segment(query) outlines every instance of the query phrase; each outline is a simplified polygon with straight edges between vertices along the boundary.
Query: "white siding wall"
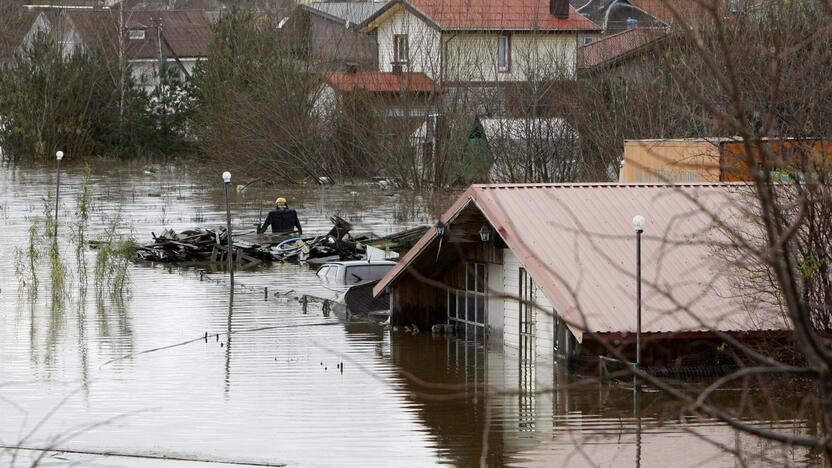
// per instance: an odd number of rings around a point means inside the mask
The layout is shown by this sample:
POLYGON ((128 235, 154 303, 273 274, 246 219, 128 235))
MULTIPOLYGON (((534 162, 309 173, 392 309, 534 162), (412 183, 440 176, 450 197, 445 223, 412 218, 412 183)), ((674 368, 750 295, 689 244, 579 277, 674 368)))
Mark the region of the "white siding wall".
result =
POLYGON ((400 34, 408 34, 410 67, 404 71, 425 73, 432 79, 439 80, 440 60, 440 33, 419 18, 407 11, 402 10, 393 15, 389 20, 380 25, 377 32, 378 44, 379 70, 383 72, 391 72, 394 59, 393 36, 400 34))
MULTIPOLYGON (((536 284, 534 293, 536 306, 535 317, 535 342, 536 354, 543 357, 553 357, 553 333, 554 329, 553 308, 552 304, 536 284)), ((517 300, 505 299, 503 308, 504 324, 504 342, 507 347, 519 348, 519 304, 517 300)), ((519 272, 521 265, 516 255, 510 249, 503 249, 503 291, 507 294, 516 296, 519 292, 519 272)))
POLYGON ((498 34, 470 33, 446 34, 444 39, 445 47, 445 79, 452 81, 518 81, 558 79, 573 79, 575 75, 575 65, 577 46, 577 35, 571 34, 516 33, 511 34, 511 64, 510 73, 497 72, 498 34))
MULTIPOLYGON (((519 305, 516 300, 506 299, 504 303, 504 342, 506 346, 514 348, 519 348, 519 305)), ((519 291, 519 271, 520 265, 519 260, 515 254, 509 249, 503 249, 503 265, 504 269, 503 278, 503 292, 510 295, 517 295, 519 291)))
MULTIPOLYGON (((487 304, 487 324, 489 328, 489 339, 502 340, 505 321, 503 316, 503 312, 505 305, 505 300, 501 297, 489 297, 487 304)), ((488 269, 487 273, 488 291, 498 293, 502 293, 504 285, 503 274, 503 265, 490 263, 486 265, 488 269)))

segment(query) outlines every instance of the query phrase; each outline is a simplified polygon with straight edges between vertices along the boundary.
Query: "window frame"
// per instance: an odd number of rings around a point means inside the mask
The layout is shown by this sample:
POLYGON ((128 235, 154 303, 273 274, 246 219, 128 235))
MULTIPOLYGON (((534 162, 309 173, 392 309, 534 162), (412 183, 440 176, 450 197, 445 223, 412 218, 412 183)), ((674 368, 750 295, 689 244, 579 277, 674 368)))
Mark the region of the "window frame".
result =
POLYGON ((393 62, 397 64, 408 64, 410 59, 409 50, 409 39, 408 34, 393 34, 393 62), (404 59, 402 56, 402 49, 404 49, 404 59))
POLYGON ((503 33, 498 36, 497 41, 497 72, 506 74, 511 73, 512 65, 512 47, 511 34, 507 33, 503 33), (505 40, 505 66, 502 66, 501 62, 503 57, 502 47, 505 40))
POLYGON ((487 264, 478 262, 465 263, 465 282, 462 289, 449 289, 447 295, 447 322, 466 328, 472 326, 485 331, 488 320, 488 300, 486 296, 488 281, 488 271, 487 264))

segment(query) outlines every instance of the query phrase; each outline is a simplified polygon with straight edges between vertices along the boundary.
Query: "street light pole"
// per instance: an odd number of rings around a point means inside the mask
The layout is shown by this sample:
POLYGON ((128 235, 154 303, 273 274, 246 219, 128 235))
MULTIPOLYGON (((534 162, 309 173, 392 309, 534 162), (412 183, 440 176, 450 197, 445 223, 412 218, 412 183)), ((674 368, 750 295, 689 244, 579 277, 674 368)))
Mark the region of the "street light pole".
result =
POLYGON ((58 230, 58 217, 59 201, 60 179, 60 169, 61 161, 64 155, 63 151, 57 151, 56 154, 57 167, 56 194, 55 206, 54 223, 54 236, 57 240, 58 230))
POLYGON ((231 172, 225 171, 222 175, 224 183, 224 189, 226 210, 227 232, 227 266, 229 273, 232 292, 233 295, 234 280, 232 240, 231 220, 228 190, 231 179, 231 172))
MULTIPOLYGON (((633 227, 636 232, 636 310, 637 314, 636 319, 636 367, 641 369, 641 238, 646 222, 645 218, 640 215, 636 215, 632 221, 633 227)), ((641 391, 640 384, 636 378, 635 386, 637 391, 641 391)))

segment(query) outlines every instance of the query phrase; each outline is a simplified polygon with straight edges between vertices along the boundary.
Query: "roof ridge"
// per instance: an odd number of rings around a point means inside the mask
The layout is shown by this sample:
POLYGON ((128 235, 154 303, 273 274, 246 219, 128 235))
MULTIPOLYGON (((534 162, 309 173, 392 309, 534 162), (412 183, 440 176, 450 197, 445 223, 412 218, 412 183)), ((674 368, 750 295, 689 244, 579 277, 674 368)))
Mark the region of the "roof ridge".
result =
POLYGON ((509 183, 487 184, 473 184, 470 188, 477 189, 497 189, 520 188, 674 188, 697 187, 732 187, 749 185, 747 182, 687 182, 681 183, 677 182, 673 183, 659 182, 636 182, 632 183, 610 182, 571 182, 569 183, 509 183))

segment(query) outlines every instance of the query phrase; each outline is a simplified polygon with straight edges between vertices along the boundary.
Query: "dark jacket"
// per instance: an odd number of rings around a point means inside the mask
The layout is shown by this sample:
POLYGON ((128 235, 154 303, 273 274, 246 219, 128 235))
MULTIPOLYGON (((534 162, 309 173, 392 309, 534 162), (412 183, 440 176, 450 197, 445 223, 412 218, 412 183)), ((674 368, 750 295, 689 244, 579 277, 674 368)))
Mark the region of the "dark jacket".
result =
POLYGON ((282 232, 288 232, 296 230, 300 233, 302 233, 302 228, 295 210, 287 207, 281 207, 270 211, 264 223, 259 230, 261 232, 265 232, 270 225, 273 233, 282 232))

